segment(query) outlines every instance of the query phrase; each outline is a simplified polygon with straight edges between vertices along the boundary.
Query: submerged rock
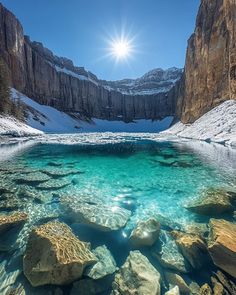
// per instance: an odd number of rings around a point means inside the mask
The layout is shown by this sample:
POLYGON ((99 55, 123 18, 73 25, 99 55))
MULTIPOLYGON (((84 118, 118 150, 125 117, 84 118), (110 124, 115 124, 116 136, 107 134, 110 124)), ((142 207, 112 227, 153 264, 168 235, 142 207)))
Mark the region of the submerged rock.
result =
POLYGON ((184 256, 181 254, 176 243, 174 239, 169 233, 165 231, 161 231, 160 236, 160 238, 161 244, 157 243, 153 246, 151 250, 151 254, 158 260, 160 264, 164 267, 184 273, 187 273, 189 270, 189 266, 185 260, 184 256))
POLYGON ((211 219, 209 223, 210 228, 210 232, 208 240, 208 249, 214 263, 217 266, 235 278, 236 278, 236 224, 221 219, 219 220, 215 219, 211 219))
POLYGON ((51 179, 47 181, 38 185, 37 188, 43 190, 56 190, 61 189, 65 187, 70 185, 71 183, 72 182, 64 179, 57 180, 59 179, 51 179))
POLYGON ((28 215, 25 213, 16 212, 8 215, 0 215, 0 234, 2 234, 11 229, 14 227, 18 226, 22 226, 28 219, 28 215))
POLYGON ((211 287, 206 283, 200 288, 199 295, 213 295, 211 287))
POLYGON ((215 274, 215 278, 224 288, 225 293, 227 293, 226 290, 231 294, 236 294, 236 284, 232 279, 228 277, 220 271, 218 270, 215 274))
POLYGON ((184 207, 187 209, 195 213, 205 215, 210 215, 214 216, 233 211, 233 207, 231 202, 231 198, 228 192, 223 190, 216 189, 206 190, 200 198, 201 199, 194 200, 189 203, 184 207))
POLYGON ((165 272, 165 277, 170 286, 175 286, 176 284, 179 288, 180 294, 185 294, 187 295, 191 293, 191 291, 189 287, 182 277, 179 275, 175 273, 171 272, 165 272))
POLYGON ((108 275, 113 274, 116 270, 116 263, 112 255, 106 246, 100 246, 91 252, 97 257, 98 262, 92 266, 88 267, 85 271, 85 275, 95 280, 100 279, 108 275))
POLYGON ((62 206, 68 216, 72 218, 76 222, 85 224, 102 231, 111 231, 118 230, 124 227, 130 217, 131 212, 123 208, 116 206, 109 205, 105 205, 102 203, 96 203, 96 201, 91 200, 87 198, 73 196, 69 197, 65 196, 60 198, 60 201, 62 206))
POLYGON ((160 274, 152 265, 147 258, 138 251, 131 251, 126 261, 115 276, 115 278, 112 287, 113 285, 112 295, 131 295, 135 294, 144 295, 161 295, 161 278, 160 274))
POLYGON ((188 234, 182 232, 176 231, 172 231, 172 235, 175 239, 176 243, 181 251, 181 252, 193 269, 199 269, 201 268, 208 263, 209 263, 210 259, 206 244, 205 243, 198 235, 188 234))
POLYGON ((146 246, 151 246, 155 243, 159 236, 160 232, 160 223, 156 220, 153 218, 151 218, 146 221, 142 221, 138 223, 136 227, 132 232, 130 236, 130 242, 132 246, 136 248, 146 246))
POLYGON ((32 230, 30 234, 23 260, 23 269, 25 275, 30 282, 32 286, 40 286, 48 284, 62 285, 71 283, 82 276, 85 267, 94 263, 97 261, 96 257, 90 250, 90 244, 82 242, 73 234, 71 230, 66 224, 58 222, 50 222, 32 230))
POLYGON ((165 293, 165 295, 180 295, 179 287, 177 286, 174 287, 170 289, 170 290, 165 293))
POLYGON ((62 169, 45 169, 41 170, 41 172, 48 175, 48 176, 56 178, 68 176, 71 175, 79 174, 83 173, 78 170, 74 169, 64 169, 60 168, 62 169))
POLYGON ((47 175, 41 172, 33 172, 35 173, 26 174, 26 175, 15 178, 15 181, 20 184, 24 184, 33 185, 45 182, 46 181, 50 180, 50 177, 47 175))

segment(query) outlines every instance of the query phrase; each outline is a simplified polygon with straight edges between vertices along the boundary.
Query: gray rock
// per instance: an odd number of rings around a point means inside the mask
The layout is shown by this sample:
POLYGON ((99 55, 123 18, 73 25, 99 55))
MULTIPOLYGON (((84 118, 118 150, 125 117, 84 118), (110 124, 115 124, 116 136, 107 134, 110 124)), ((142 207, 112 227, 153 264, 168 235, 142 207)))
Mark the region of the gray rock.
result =
POLYGON ((160 230, 160 224, 156 219, 152 218, 151 218, 146 221, 139 222, 135 228, 132 232, 130 236, 130 242, 132 246, 136 248, 144 246, 151 246, 155 243, 159 236, 160 230))
POLYGON ((97 263, 92 266, 88 267, 85 271, 85 275, 95 280, 100 279, 108 275, 113 274, 116 270, 116 263, 112 255, 105 245, 104 246, 100 246, 96 248, 96 249, 92 251, 95 256, 97 257, 98 261, 97 263))
POLYGON ((72 218, 76 222, 88 225, 99 230, 104 231, 110 231, 117 230, 124 227, 130 217, 131 212, 123 208, 117 206, 105 205, 101 203, 97 203, 92 200, 91 202, 86 196, 84 199, 82 197, 70 196, 72 197, 63 196, 60 200, 62 206, 68 216, 72 218))
POLYGON ((50 177, 45 174, 41 172, 36 172, 28 174, 27 174, 21 177, 14 178, 17 183, 31 185, 42 183, 46 181, 50 180, 50 177))
POLYGON ((115 276, 115 278, 112 287, 113 285, 112 295, 131 295, 135 294, 144 295, 161 295, 161 276, 159 272, 154 268, 147 258, 138 251, 131 251, 126 261, 115 276))
POLYGON ((70 185, 71 183, 71 181, 64 179, 59 179, 61 180, 55 179, 50 179, 50 180, 45 182, 38 185, 37 188, 43 190, 56 190, 61 189, 65 187, 70 185))
POLYGON ((173 237, 166 231, 161 230, 160 237, 161 244, 157 243, 153 246, 151 250, 151 254, 156 258, 163 267, 178 271, 182 273, 187 273, 189 270, 189 266, 184 257, 180 252, 176 243, 173 237))
POLYGON ((217 189, 209 189, 205 191, 204 191, 201 196, 197 199, 189 202, 185 207, 187 209, 195 213, 210 216, 214 216, 233 211, 233 207, 231 201, 230 195, 226 191, 217 189))
POLYGON ((179 287, 177 286, 174 287, 170 289, 170 290, 165 293, 165 295, 180 295, 179 287))

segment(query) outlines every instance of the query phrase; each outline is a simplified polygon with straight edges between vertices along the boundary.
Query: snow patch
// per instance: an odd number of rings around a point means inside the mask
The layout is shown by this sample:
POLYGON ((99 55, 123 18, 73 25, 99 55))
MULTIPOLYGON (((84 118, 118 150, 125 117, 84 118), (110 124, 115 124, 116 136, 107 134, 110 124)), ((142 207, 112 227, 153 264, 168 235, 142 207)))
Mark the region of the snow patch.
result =
POLYGON ((163 132, 164 133, 172 134, 181 137, 219 143, 229 145, 236 148, 236 100, 227 100, 221 104, 205 114, 197 120, 192 124, 186 125, 180 122, 175 125, 169 129, 163 132))
POLYGON ((69 115, 63 112, 61 112, 52 107, 40 104, 31 99, 14 89, 12 89, 12 98, 19 98, 28 108, 28 114, 27 123, 32 127, 43 131, 49 133, 67 133, 90 132, 159 132, 164 130, 168 128, 173 120, 172 116, 167 117, 162 120, 155 121, 142 119, 134 121, 130 123, 126 123, 121 120, 113 121, 104 120, 93 118, 90 123, 73 118, 69 115))

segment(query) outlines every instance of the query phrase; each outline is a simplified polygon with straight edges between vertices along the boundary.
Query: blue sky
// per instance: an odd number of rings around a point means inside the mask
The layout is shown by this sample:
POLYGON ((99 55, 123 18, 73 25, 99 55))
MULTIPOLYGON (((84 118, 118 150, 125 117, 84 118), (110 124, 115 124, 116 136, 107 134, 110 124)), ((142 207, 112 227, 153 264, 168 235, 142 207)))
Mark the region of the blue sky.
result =
POLYGON ((29 35, 31 40, 40 41, 57 55, 71 58, 75 65, 82 66, 96 74, 101 79, 113 80, 125 78, 135 78, 154 68, 160 67, 165 69, 173 66, 180 67, 184 66, 187 41, 194 29, 196 16, 200 0, 42 0, 38 1, 26 0, 0 0, 3 4, 14 13, 23 25, 25 34, 29 35), (128 39, 133 39, 132 44, 134 51, 128 59, 117 62, 114 57, 106 56, 109 52, 109 40, 117 38, 121 35, 122 30, 128 39))

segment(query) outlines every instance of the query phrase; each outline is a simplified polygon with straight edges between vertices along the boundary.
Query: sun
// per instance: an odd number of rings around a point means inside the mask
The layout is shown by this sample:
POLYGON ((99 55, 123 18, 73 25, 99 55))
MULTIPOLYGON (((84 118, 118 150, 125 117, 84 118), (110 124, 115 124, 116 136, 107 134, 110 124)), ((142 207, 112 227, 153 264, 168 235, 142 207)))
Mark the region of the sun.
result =
POLYGON ((125 40, 116 40, 112 42, 111 50, 111 54, 118 59, 121 59, 126 58, 130 55, 131 51, 131 45, 129 41, 125 40))

